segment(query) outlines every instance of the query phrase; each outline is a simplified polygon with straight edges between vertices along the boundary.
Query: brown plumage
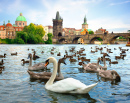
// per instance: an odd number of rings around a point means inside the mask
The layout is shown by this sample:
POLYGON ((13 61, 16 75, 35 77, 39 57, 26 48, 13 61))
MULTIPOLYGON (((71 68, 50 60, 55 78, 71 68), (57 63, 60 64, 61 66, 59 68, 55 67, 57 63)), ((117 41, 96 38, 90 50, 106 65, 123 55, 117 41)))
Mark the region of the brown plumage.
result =
POLYGON ((6 53, 3 54, 5 55, 0 55, 0 58, 5 58, 6 57, 6 53))
POLYGON ((0 65, 3 65, 4 64, 3 59, 2 59, 0 63, 0 65))
MULTIPOLYGON (((50 78, 52 74, 53 73, 49 72, 35 73, 33 72, 28 70, 27 72, 29 73, 30 77, 30 78, 37 79, 47 80, 50 79, 50 78)), ((63 61, 66 59, 62 58, 60 60, 59 58, 58 65, 58 71, 57 69, 58 74, 55 79, 55 80, 59 80, 64 79, 64 78, 60 70, 60 64, 62 63, 67 64, 63 61)))
POLYGON ((11 53, 11 55, 17 55, 17 51, 16 53, 11 53))
POLYGON ((20 60, 23 61, 23 64, 28 63, 29 63, 29 61, 25 61, 25 59, 20 60))

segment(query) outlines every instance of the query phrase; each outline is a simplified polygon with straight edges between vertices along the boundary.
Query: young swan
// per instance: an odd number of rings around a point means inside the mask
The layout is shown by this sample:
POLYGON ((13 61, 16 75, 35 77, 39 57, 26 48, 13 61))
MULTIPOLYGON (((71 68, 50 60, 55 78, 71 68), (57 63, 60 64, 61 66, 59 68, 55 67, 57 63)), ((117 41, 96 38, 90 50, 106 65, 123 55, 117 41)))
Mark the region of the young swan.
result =
POLYGON ((121 79, 118 73, 114 70, 108 70, 104 71, 106 70, 103 70, 99 71, 99 74, 101 77, 113 80, 121 81, 119 80, 121 79))
MULTIPOLYGON (((49 72, 35 73, 33 72, 28 70, 27 72, 29 73, 30 77, 30 78, 37 79, 41 79, 44 80, 42 79, 46 80, 50 79, 50 78, 52 74, 53 73, 49 72)), ((66 64, 64 60, 66 59, 62 58, 60 60, 59 58, 58 65, 58 74, 55 79, 56 80, 60 80, 64 79, 64 77, 61 72, 60 69, 60 64, 62 63, 66 64)))
POLYGON ((30 53, 29 52, 28 57, 29 59, 30 57, 28 70, 44 70, 45 68, 45 64, 43 63, 39 63, 32 66, 32 54, 30 53))
POLYGON ((55 78, 57 73, 57 68, 58 68, 57 64, 57 60, 53 57, 49 57, 46 61, 45 65, 46 67, 49 63, 53 63, 53 71, 51 76, 47 83, 45 84, 45 88, 48 90, 59 93, 70 93, 83 94, 87 93, 99 83, 91 84, 93 85, 88 85, 88 86, 84 84, 78 80, 71 78, 64 79, 57 82, 53 84, 55 78))
POLYGON ((101 58, 98 58, 97 61, 97 63, 91 63, 85 64, 83 63, 82 65, 84 69, 85 70, 91 72, 99 72, 100 69, 101 71, 102 67, 103 66, 99 65, 99 62, 101 62, 101 58))

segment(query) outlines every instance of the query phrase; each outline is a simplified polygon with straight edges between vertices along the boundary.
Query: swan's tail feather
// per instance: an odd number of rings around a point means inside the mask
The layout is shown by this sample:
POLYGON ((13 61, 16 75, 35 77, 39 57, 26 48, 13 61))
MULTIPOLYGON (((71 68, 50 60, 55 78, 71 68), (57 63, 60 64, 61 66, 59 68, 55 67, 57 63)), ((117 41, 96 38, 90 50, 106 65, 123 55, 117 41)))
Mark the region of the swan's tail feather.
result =
POLYGON ((82 92, 84 93, 88 93, 91 89, 95 87, 98 83, 97 83, 90 85, 85 88, 84 88, 82 92))

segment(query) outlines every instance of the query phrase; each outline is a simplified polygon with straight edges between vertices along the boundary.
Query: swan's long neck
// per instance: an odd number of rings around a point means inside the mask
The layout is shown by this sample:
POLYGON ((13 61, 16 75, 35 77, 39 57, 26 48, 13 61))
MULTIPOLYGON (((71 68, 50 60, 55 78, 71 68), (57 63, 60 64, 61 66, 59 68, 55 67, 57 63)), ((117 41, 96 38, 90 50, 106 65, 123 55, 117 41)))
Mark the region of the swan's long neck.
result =
POLYGON ((60 64, 62 63, 58 62, 58 68, 57 73, 58 71, 58 77, 63 77, 63 76, 60 69, 60 64))
POLYGON ((32 64, 32 57, 30 57, 29 65, 31 68, 32 64))
POLYGON ((104 67, 106 67, 106 60, 104 55, 103 58, 104 67))
POLYGON ((100 70, 99 65, 99 59, 97 62, 97 70, 100 70))
POLYGON ((48 87, 46 86, 52 85, 55 79, 57 72, 57 61, 55 59, 53 62, 53 70, 52 74, 50 78, 46 84, 45 86, 48 87))

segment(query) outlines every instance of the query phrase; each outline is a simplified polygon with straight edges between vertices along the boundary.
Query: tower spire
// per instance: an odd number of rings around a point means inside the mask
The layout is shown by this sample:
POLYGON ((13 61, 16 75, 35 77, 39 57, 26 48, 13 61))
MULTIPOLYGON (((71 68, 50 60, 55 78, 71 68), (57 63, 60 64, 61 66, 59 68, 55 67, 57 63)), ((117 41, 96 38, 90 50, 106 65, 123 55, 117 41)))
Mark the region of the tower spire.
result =
POLYGON ((84 24, 87 24, 87 21, 86 16, 85 14, 84 20, 84 24))
POLYGON ((56 14, 56 19, 59 20, 60 19, 59 12, 58 10, 56 14))

